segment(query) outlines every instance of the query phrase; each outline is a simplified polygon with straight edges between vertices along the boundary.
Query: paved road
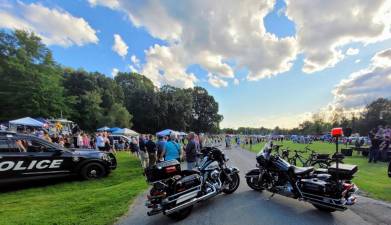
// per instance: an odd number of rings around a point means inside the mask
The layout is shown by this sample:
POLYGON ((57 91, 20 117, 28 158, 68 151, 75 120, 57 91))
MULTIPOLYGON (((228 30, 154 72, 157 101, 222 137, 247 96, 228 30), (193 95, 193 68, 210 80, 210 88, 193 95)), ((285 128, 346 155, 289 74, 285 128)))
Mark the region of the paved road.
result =
POLYGON ((139 197, 130 209, 128 215, 126 215, 119 220, 118 224, 141 225, 162 225, 166 224, 187 225, 284 225, 327 225, 336 224, 340 225, 347 224, 361 225, 374 224, 380 225, 381 224, 391 225, 391 208, 390 204, 372 200, 364 197, 359 198, 359 203, 350 210, 343 212, 335 212, 330 214, 318 211, 310 204, 281 196, 275 195, 272 199, 268 200, 270 193, 266 192, 261 193, 253 191, 248 187, 244 179, 244 174, 255 165, 255 154, 241 149, 226 150, 232 164, 241 169, 241 183, 239 188, 234 194, 228 195, 220 195, 198 204, 194 207, 191 215, 183 221, 177 222, 173 222, 167 217, 161 214, 150 217, 146 215, 147 210, 144 205, 145 195, 139 197))

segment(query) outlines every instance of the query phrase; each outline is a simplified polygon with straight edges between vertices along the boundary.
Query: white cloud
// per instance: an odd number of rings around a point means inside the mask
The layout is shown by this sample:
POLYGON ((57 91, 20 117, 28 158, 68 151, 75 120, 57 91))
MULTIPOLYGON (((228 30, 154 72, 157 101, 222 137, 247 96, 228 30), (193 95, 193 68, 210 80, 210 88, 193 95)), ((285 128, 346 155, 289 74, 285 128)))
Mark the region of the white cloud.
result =
POLYGON ((360 63, 362 61, 360 59, 356 59, 355 62, 356 63, 360 63))
POLYGON ((112 50, 117 53, 117 54, 123 58, 127 55, 128 51, 128 47, 126 43, 123 40, 119 34, 114 34, 114 43, 112 47, 112 50))
POLYGON ((252 0, 238 1, 234 0, 220 1, 196 0, 180 1, 160 1, 148 0, 135 2, 124 0, 117 0, 110 3, 100 0, 89 1, 93 5, 102 5, 126 14, 133 25, 146 29, 152 36, 166 41, 166 46, 170 52, 175 52, 175 62, 169 63, 158 63, 157 57, 153 57, 155 71, 168 71, 174 67, 181 72, 165 80, 165 74, 154 77, 162 84, 167 80, 171 83, 181 83, 186 75, 187 68, 192 65, 199 65, 209 73, 222 78, 235 78, 234 70, 245 69, 249 71, 247 80, 257 80, 289 71, 298 54, 303 52, 304 58, 303 72, 311 73, 332 67, 344 58, 343 46, 350 43, 363 43, 364 45, 382 40, 390 37, 390 16, 391 2, 384 0, 365 0, 361 1, 349 0, 344 1, 336 0, 323 1, 319 0, 307 1, 303 0, 287 1, 287 7, 279 12, 280 15, 285 14, 295 23, 297 33, 292 37, 280 38, 266 30, 263 18, 272 11, 275 1, 271 0, 264 1, 252 0))
POLYGON ((372 58, 371 65, 367 68, 351 74, 348 78, 343 80, 337 85, 333 91, 334 99, 332 103, 333 106, 341 106, 347 108, 359 108, 364 106, 374 100, 380 97, 391 97, 391 49, 387 49, 379 52, 372 58))
POLYGON ((112 9, 117 8, 119 6, 119 2, 116 0, 88 0, 88 2, 89 2, 91 6, 95 7, 97 5, 102 5, 112 9))
MULTIPOLYGON (((267 32, 264 26, 263 18, 273 9, 274 1, 270 0, 266 1, 249 0, 243 1, 230 0, 223 3, 219 1, 196 0, 190 1, 141 1, 136 4, 130 1, 118 0, 118 6, 112 8, 124 12, 135 26, 143 27, 153 36, 167 41, 167 47, 175 51, 177 55, 175 56, 177 64, 183 72, 191 65, 197 64, 209 72, 219 77, 234 78, 234 64, 237 69, 244 68, 249 69, 248 79, 255 80, 275 75, 290 70, 292 62, 296 57, 297 51, 295 38, 291 37, 283 38, 278 38, 274 35, 267 32), (227 61, 233 61, 231 66, 227 61)), ((163 68, 161 63, 159 69, 166 70, 170 68, 163 68)), ((171 64, 163 64, 169 67, 171 64)))
POLYGON ((76 17, 64 10, 60 9, 50 9, 40 4, 30 3, 32 4, 26 4, 18 1, 12 4, 0 4, 0 28, 28 30, 34 32, 41 37, 43 42, 48 45, 58 45, 66 47, 72 45, 76 45, 80 46, 91 43, 98 43, 98 38, 96 35, 96 31, 82 18, 76 17))
POLYGON ((147 63, 143 65, 141 73, 151 79, 156 86, 160 86, 166 84, 172 85, 173 86, 186 88, 193 87, 197 79, 193 73, 187 73, 177 49, 159 45, 155 44, 155 45, 151 47, 145 51, 146 59, 147 63))
POLYGON ((223 87, 227 87, 228 86, 228 82, 222 79, 217 76, 213 75, 209 73, 208 76, 208 83, 217 88, 223 87))
POLYGON ((391 2, 384 0, 376 0, 378 1, 368 0, 359 1, 353 0, 330 0, 326 1, 320 0, 313 0, 309 1, 303 0, 287 0, 287 16, 295 22, 297 31, 297 38, 300 51, 303 52, 305 57, 304 62, 303 71, 307 73, 311 73, 322 70, 328 67, 332 67, 337 63, 343 59, 343 54, 338 48, 348 43, 355 42, 360 42, 366 44, 384 39, 390 37, 390 26, 391 22, 390 17, 391 2))
POLYGON ((118 74, 119 70, 117 68, 113 68, 111 74, 111 75, 113 78, 118 74))
POLYGON ((140 61, 137 57, 136 55, 132 55, 130 59, 131 59, 131 64, 129 66, 131 72, 134 72, 139 73, 139 72, 141 68, 140 61))
POLYGON ((239 79, 235 78, 234 81, 234 85, 239 85, 240 83, 239 79))
POLYGON ((131 61, 133 64, 138 66, 140 62, 140 61, 137 57, 136 55, 132 55, 131 57, 131 61))
POLYGON ((348 48, 346 52, 346 55, 357 55, 359 53, 359 49, 355 48, 348 48))

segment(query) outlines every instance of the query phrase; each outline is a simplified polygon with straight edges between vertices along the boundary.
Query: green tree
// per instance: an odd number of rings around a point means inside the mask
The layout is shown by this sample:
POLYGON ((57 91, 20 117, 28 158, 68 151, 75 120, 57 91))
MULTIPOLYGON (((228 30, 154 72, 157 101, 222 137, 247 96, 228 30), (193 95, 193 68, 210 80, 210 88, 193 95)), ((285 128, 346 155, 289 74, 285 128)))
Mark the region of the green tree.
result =
POLYGON ((150 79, 144 76, 136 73, 120 73, 115 77, 115 80, 122 89, 124 94, 124 104, 126 108, 133 116, 133 123, 134 129, 139 132, 146 133, 152 133, 156 131, 158 127, 158 121, 159 115, 157 109, 157 96, 155 92, 155 87, 150 79))
POLYGON ((80 100, 79 104, 80 108, 78 109, 80 113, 78 119, 79 119, 78 123, 82 129, 89 130, 91 131, 96 129, 98 127, 103 125, 103 119, 102 110, 100 106, 101 102, 102 102, 100 93, 99 92, 94 90, 95 91, 90 91, 85 93, 84 95, 80 96, 80 100))
POLYGON ((218 104, 215 100, 214 97, 208 94, 207 90, 201 87, 195 87, 192 91, 192 120, 191 124, 190 129, 196 132, 217 132, 219 129, 219 123, 223 120, 223 116, 218 113, 219 108, 218 104))
POLYGON ((67 104, 67 99, 63 96, 62 75, 62 70, 53 60, 51 51, 42 44, 40 38, 33 33, 18 30, 11 33, 4 31, 0 31, 0 103, 2 106, 0 113, 0 120, 7 120, 25 116, 57 117, 62 113, 66 115, 69 111, 67 104))
POLYGON ((116 126, 129 128, 132 127, 132 116, 127 110, 124 106, 118 103, 116 103, 112 105, 107 114, 103 119, 102 125, 103 124, 112 127, 116 126))

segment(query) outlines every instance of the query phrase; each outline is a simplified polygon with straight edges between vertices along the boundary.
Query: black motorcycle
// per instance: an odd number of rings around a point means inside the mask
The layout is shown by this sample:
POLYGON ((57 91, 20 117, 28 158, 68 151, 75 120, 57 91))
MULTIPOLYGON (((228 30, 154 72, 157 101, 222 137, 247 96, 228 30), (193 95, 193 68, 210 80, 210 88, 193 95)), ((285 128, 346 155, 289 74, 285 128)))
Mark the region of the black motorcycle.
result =
POLYGON ((202 160, 197 170, 181 170, 180 163, 176 160, 172 160, 159 163, 145 171, 148 181, 152 186, 146 205, 146 207, 153 209, 147 213, 149 216, 162 213, 175 220, 181 220, 188 216, 191 212, 193 205, 199 202, 215 196, 220 193, 230 194, 236 191, 240 183, 239 170, 234 167, 228 167, 227 164, 228 159, 222 151, 215 147, 207 147, 202 150, 201 156, 202 160))
POLYGON ((246 181, 249 187, 258 191, 267 190, 272 193, 271 197, 276 193, 284 196, 306 201, 310 203, 320 210, 329 212, 346 210, 348 205, 352 205, 356 203, 356 198, 355 194, 358 189, 351 181, 354 175, 357 171, 357 166, 353 165, 343 164, 338 165, 334 164, 326 169, 318 169, 316 170, 312 167, 296 167, 284 160, 278 155, 271 154, 273 147, 272 142, 268 142, 265 146, 256 156, 257 164, 257 168, 249 171, 246 175, 246 181))

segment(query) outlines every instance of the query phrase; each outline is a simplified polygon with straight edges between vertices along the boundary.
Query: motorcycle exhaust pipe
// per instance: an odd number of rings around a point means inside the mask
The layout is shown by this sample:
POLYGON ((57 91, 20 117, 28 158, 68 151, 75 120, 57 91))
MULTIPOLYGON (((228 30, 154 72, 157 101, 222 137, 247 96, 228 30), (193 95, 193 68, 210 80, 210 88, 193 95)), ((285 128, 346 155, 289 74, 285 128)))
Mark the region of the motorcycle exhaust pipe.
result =
POLYGON ((200 201, 205 200, 211 197, 212 197, 217 194, 217 190, 212 184, 211 186, 213 189, 213 191, 205 195, 198 198, 195 198, 187 202, 175 207, 164 211, 163 214, 168 215, 185 208, 195 204, 200 201))

